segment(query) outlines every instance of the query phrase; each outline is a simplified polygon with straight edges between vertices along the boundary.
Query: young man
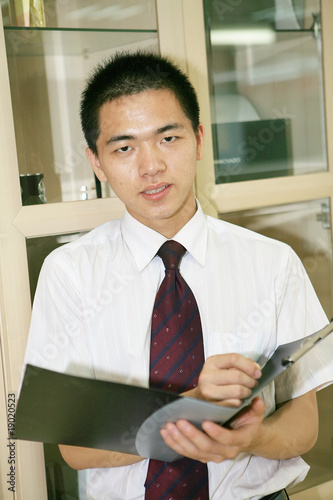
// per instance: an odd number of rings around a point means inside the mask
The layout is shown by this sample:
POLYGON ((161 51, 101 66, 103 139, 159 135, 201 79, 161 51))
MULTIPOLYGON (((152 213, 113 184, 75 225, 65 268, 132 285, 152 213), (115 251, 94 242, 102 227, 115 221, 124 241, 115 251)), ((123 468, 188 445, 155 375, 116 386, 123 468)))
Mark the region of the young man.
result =
MULTIPOLYGON (((187 250, 181 261, 180 272, 195 296, 201 317, 205 361, 196 387, 188 392, 189 396, 237 407, 251 392, 260 377, 260 368, 279 345, 310 334, 326 324, 327 320, 298 258, 286 245, 204 215, 193 193, 196 163, 203 155, 204 129, 199 120, 199 108, 195 91, 186 77, 170 61, 152 54, 120 54, 96 69, 83 94, 81 109, 82 125, 88 145, 87 156, 97 177, 103 182, 108 181, 126 207, 124 218, 101 226, 78 240, 55 251, 46 260, 42 270, 36 295, 25 362, 36 364, 36 351, 44 367, 77 375, 146 386, 149 382, 149 360, 152 314, 156 294, 164 277, 164 266, 157 252, 166 240, 174 240, 182 244, 187 250), (69 340, 61 344, 53 340, 60 336, 69 340)), ((264 498, 304 478, 309 467, 298 457, 315 445, 318 426, 316 389, 332 380, 332 365, 326 349, 319 347, 289 370, 277 382, 269 385, 246 413, 235 421, 231 430, 208 421, 199 430, 184 420, 168 424, 161 432, 166 444, 189 459, 208 464, 209 499, 244 500, 264 498)), ((62 456, 75 469, 91 469, 89 499, 144 499, 148 460, 133 455, 60 445, 62 456)), ((165 490, 157 498, 170 498, 165 490)), ((180 498, 190 500, 185 493, 180 498)))

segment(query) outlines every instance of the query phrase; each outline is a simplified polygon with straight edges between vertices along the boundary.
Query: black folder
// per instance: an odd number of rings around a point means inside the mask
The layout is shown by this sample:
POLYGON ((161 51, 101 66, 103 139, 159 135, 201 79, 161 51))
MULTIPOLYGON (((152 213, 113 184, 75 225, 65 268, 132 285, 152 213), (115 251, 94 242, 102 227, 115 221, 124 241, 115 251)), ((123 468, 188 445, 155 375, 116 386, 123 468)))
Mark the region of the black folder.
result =
POLYGON ((224 407, 219 405, 159 390, 74 376, 56 372, 27 364, 18 402, 16 416, 16 439, 80 446, 123 452, 166 461, 172 461, 182 458, 164 443, 159 431, 168 422, 174 422, 180 418, 188 420, 198 427, 205 420, 211 420, 226 425, 258 395, 266 385, 288 368, 320 341, 333 331, 333 321, 321 330, 305 338, 280 346, 264 366, 258 386, 253 390, 251 397, 244 400, 241 406, 237 408, 224 407))

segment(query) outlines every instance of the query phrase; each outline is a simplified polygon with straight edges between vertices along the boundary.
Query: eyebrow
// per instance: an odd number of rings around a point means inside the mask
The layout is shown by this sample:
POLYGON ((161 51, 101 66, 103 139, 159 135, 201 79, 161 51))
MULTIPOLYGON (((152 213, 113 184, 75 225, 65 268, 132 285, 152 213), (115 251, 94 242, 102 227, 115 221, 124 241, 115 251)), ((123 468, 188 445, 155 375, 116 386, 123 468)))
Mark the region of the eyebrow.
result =
MULTIPOLYGON (((164 133, 168 131, 183 129, 184 129, 184 127, 181 123, 175 122, 164 126, 160 128, 155 131, 155 135, 158 135, 164 133)), ((133 140, 137 139, 135 138, 137 137, 131 135, 114 135, 107 141, 107 145, 117 142, 133 140)))
POLYGON ((158 129, 155 134, 158 135, 165 132, 179 129, 184 129, 184 127, 181 123, 175 122, 174 122, 158 129))

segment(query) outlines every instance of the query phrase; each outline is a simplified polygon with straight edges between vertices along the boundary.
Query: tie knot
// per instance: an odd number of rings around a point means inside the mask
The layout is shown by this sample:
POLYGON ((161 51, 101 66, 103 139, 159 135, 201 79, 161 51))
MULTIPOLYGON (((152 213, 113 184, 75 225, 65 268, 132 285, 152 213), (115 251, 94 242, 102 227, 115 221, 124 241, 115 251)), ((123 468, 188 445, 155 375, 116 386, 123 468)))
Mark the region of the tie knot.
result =
POLYGON ((179 264, 180 260, 187 250, 179 243, 173 240, 168 240, 162 245, 157 253, 162 259, 164 264, 165 268, 169 270, 174 270, 179 268, 179 264))

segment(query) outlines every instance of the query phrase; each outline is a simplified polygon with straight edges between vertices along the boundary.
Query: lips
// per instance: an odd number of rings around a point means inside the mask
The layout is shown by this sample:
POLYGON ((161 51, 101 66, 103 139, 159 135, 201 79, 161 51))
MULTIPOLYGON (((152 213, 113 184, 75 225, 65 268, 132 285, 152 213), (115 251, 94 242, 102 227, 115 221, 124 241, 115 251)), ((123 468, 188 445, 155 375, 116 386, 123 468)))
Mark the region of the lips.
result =
POLYGON ((153 185, 151 185, 147 186, 144 190, 141 191, 141 196, 143 196, 147 201, 154 202, 161 202, 166 197, 167 197, 169 192, 171 188, 171 184, 161 183, 153 185))
POLYGON ((163 186, 150 189, 147 189, 142 192, 149 195, 153 194, 157 194, 165 190, 169 185, 163 185, 163 186))

